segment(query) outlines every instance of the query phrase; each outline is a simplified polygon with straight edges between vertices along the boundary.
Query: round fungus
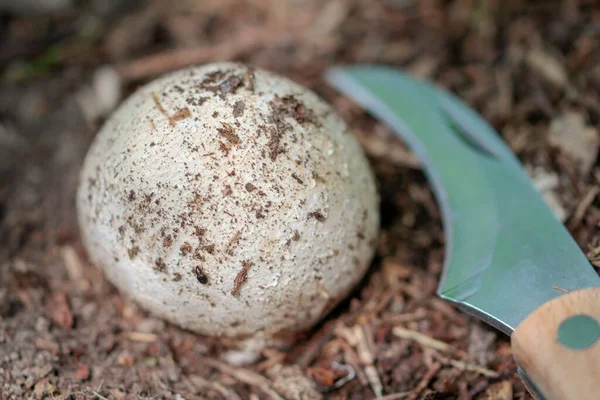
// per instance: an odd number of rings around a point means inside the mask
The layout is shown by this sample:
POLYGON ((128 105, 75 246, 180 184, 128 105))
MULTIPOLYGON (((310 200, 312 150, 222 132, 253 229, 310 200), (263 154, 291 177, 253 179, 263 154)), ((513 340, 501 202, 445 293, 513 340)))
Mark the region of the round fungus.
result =
POLYGON ((351 291, 365 273, 374 254, 379 226, 379 200, 374 177, 365 155, 345 123, 326 102, 303 86, 271 72, 234 63, 224 62, 186 68, 160 77, 134 92, 108 119, 92 143, 83 165, 77 199, 77 210, 83 241, 91 259, 120 291, 157 316, 197 333, 238 339, 290 337, 313 326, 351 291))

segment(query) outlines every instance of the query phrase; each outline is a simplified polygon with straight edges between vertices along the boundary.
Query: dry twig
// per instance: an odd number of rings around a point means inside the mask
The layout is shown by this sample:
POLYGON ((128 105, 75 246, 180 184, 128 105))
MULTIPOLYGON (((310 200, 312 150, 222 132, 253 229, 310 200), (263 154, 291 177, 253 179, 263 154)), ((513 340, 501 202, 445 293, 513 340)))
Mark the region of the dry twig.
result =
POLYGON ((196 375, 189 375, 188 380, 192 386, 198 389, 202 389, 208 387, 212 388, 223 396, 227 399, 236 400, 241 400, 238 394, 231 390, 224 387, 221 383, 213 381, 209 381, 200 376, 196 375))
POLYGON ((365 373, 372 389, 377 399, 382 398, 383 388, 382 383, 374 363, 375 359, 367 343, 367 339, 364 331, 362 327, 357 325, 352 329, 357 340, 357 344, 356 348, 360 360, 364 366, 365 373))
POLYGON ((435 376, 441 368, 441 363, 435 363, 431 365, 431 366, 417 386, 408 397, 411 400, 416 400, 422 391, 428 386, 430 382, 435 376))
POLYGON ((148 78, 191 65, 204 63, 215 60, 228 60, 233 59, 242 53, 251 51, 260 46, 264 46, 266 42, 265 33, 262 29, 247 28, 242 30, 237 34, 232 35, 230 40, 219 44, 169 50, 160 53, 147 56, 131 61, 117 65, 116 69, 121 79, 125 81, 133 81, 148 78))
POLYGON ((579 225, 585 214, 597 196, 600 192, 600 188, 595 186, 591 187, 577 206, 573 215, 571 222, 571 226, 575 227, 579 225))
POLYGON ((452 348, 450 345, 446 343, 429 337, 425 335, 415 331, 400 327, 393 327, 392 333, 396 336, 401 338, 415 341, 424 346, 440 351, 444 352, 452 348))
POLYGON ((203 362, 225 373, 242 382, 259 388, 271 398, 275 400, 284 400, 275 390, 270 387, 269 382, 266 378, 249 370, 238 368, 234 368, 224 363, 214 359, 209 358, 205 358, 203 362))
POLYGON ((454 367, 462 371, 466 371, 475 372, 480 374, 489 378, 498 378, 500 375, 496 372, 478 365, 470 364, 463 361, 455 360, 445 357, 439 354, 434 352, 433 354, 439 361, 445 365, 449 365, 454 367))
POLYGON ((128 339, 139 342, 153 342, 157 340, 157 336, 155 334, 142 332, 130 331, 132 332, 127 332, 123 335, 128 339))

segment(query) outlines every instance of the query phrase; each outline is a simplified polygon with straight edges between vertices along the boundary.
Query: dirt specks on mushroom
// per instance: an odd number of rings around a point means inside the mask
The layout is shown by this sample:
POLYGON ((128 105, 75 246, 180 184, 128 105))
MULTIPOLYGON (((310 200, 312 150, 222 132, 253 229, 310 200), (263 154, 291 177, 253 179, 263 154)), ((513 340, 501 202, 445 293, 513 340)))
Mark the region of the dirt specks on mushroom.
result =
POLYGON ((242 86, 244 84, 243 83, 242 79, 236 76, 230 76, 224 81, 219 85, 219 89, 220 93, 224 95, 230 93, 235 93, 238 87, 242 86))
POLYGON ((292 178, 300 184, 303 185, 304 183, 304 181, 299 177, 298 176, 296 173, 292 173, 291 176, 292 178))
POLYGON ((237 134, 235 128, 228 123, 221 123, 222 126, 219 128, 217 128, 217 130, 221 136, 222 136, 230 143, 234 145, 236 145, 240 143, 241 142, 240 138, 237 134))
POLYGON ((296 120, 300 124, 311 123, 315 123, 314 112, 293 95, 282 97, 276 97, 272 106, 274 110, 278 115, 278 119, 285 117, 290 117, 296 120))
POLYGON ((208 278, 200 266, 196 266, 194 270, 197 281, 202 284, 207 284, 208 282, 208 278))
POLYGON ((141 249, 137 246, 133 246, 127 250, 130 260, 133 260, 139 254, 140 250, 141 249))
POLYGON ((319 210, 315 211, 308 214, 308 219, 314 218, 316 220, 320 222, 324 222, 326 219, 325 215, 319 210))
POLYGON ((180 247, 180 252, 181 256, 185 256, 193 252, 193 248, 191 244, 188 242, 184 242, 180 247))
POLYGON ((234 103, 232 112, 233 116, 237 118, 243 116, 245 107, 245 104, 243 100, 239 100, 234 103))
POLYGON ((279 154, 283 152, 283 150, 281 147, 281 134, 278 128, 275 127, 271 129, 271 134, 268 146, 270 153, 270 158, 272 162, 276 161, 279 154))
POLYGON ((186 99, 186 103, 191 106, 200 106, 204 104, 209 98, 207 97, 200 97, 196 98, 194 97, 190 97, 186 99))
POLYGON ((225 197, 231 196, 233 194, 233 190, 231 186, 231 185, 226 184, 228 185, 225 185, 222 191, 222 196, 225 197))
POLYGON ((186 107, 176 110, 175 112, 171 118, 173 122, 175 122, 189 118, 192 116, 191 111, 186 107))
POLYGON ((159 258, 155 260, 155 270, 162 273, 167 273, 167 266, 163 259, 164 258, 159 258))
POLYGON ((167 112, 164 108, 159 99, 157 94, 153 92, 151 96, 156 107, 162 115, 163 114, 167 119, 169 119, 170 122, 173 126, 173 123, 170 118, 167 112))
POLYGON ((241 231, 237 230, 235 233, 228 242, 226 250, 227 254, 232 255, 233 255, 234 246, 237 244, 240 239, 241 235, 241 231))
POLYGON ((163 106, 157 94, 152 92, 152 98, 155 105, 159 112, 167 118, 171 126, 175 126, 176 122, 191 117, 191 112, 188 107, 183 107, 176 110, 172 117, 163 106))
POLYGON ((282 145, 282 138, 287 132, 293 130, 293 126, 288 122, 288 118, 294 119, 297 123, 302 124, 315 123, 314 112, 292 95, 281 97, 277 96, 270 102, 271 114, 271 118, 270 137, 268 145, 271 161, 276 161, 279 154, 285 151, 282 145))
POLYGON ((256 82, 255 72, 253 68, 247 68, 247 72, 244 76, 244 80, 248 89, 249 90, 253 92, 254 92, 255 88, 255 80, 256 82))
POLYGON ((244 79, 236 75, 231 71, 224 71, 218 70, 207 75, 200 85, 201 88, 218 94, 223 98, 230 93, 235 93, 239 87, 244 86, 244 79))
POLYGON ((347 128, 340 119, 324 121, 330 106, 298 84, 264 70, 252 70, 238 63, 221 63, 191 68, 156 79, 132 94, 134 100, 126 103, 98 133, 99 139, 84 166, 79 202, 83 220, 82 237, 91 245, 88 252, 95 263, 104 265, 114 284, 150 311, 198 333, 234 338, 250 337, 264 331, 304 330, 315 323, 318 315, 280 306, 278 299, 287 299, 308 309, 322 309, 323 300, 307 282, 322 278, 335 303, 364 275, 375 247, 369 240, 377 233, 376 188, 367 161, 351 135, 341 135, 347 128), (357 243, 357 224, 365 207, 370 210, 365 222, 359 226, 366 239, 357 243), (344 249, 334 261, 318 255, 331 254, 334 249, 344 249), (331 158, 327 152, 333 144, 337 150, 331 158), (327 179, 327 184, 316 184, 321 176, 327 179), (149 129, 149 119, 154 120, 156 129, 149 129), (283 285, 286 279, 294 279, 293 285, 283 285), (243 314, 244 324, 234 323, 243 314), (347 167, 349 177, 339 175, 347 167), (358 257, 359 265, 353 265, 353 257, 358 257))
POLYGON ((253 264, 251 261, 246 260, 242 263, 242 267, 241 269, 236 276, 234 281, 234 285, 233 289, 231 293, 233 296, 237 296, 243 284, 246 282, 247 278, 248 271, 253 264))

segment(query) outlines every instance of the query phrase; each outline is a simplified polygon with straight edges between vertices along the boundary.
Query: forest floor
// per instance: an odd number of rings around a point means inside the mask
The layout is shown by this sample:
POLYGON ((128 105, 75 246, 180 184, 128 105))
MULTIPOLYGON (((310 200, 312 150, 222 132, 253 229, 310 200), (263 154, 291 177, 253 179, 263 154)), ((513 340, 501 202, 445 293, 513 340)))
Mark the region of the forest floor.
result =
POLYGON ((323 69, 335 64, 364 62, 391 65, 450 89, 477 110, 499 131, 531 174, 532 178, 592 262, 600 267, 600 168, 597 161, 600 102, 600 4, 594 1, 458 0, 256 0, 152 1, 86 0, 56 15, 0 16, 0 399, 372 399, 379 390, 386 400, 397 399, 531 399, 515 369, 508 337, 456 309, 435 295, 444 259, 444 238, 438 205, 416 159, 389 129, 323 82, 323 69), (87 259, 78 234, 74 204, 78 173, 88 146, 112 107, 138 86, 163 73, 183 66, 221 60, 236 60, 283 74, 317 92, 338 110, 365 149, 377 177, 382 198, 380 243, 371 269, 353 294, 286 353, 267 348, 258 364, 245 368, 228 366, 218 357, 235 343, 198 336, 156 319, 119 293, 87 259), (112 66, 117 74, 99 73, 104 66, 112 66))

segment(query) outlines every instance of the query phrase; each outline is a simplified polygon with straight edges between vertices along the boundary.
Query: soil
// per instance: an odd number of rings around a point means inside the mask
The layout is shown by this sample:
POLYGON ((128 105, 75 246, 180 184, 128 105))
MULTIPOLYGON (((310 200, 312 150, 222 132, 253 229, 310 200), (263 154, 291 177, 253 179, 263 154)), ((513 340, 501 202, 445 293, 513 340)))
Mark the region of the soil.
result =
MULTIPOLYGON (((0 399, 371 399, 380 394, 386 399, 531 399, 517 372, 507 337, 439 299, 435 293, 444 260, 444 238, 438 206, 417 161, 390 130, 327 85, 321 76, 325 67, 340 63, 379 63, 394 66, 437 83, 453 91, 483 115, 505 139, 525 166, 554 182, 546 194, 593 265, 600 266, 600 202, 597 198, 600 173, 597 157, 597 139, 573 152, 548 132, 568 114, 580 116, 581 124, 572 129, 598 135, 600 79, 600 5, 597 1, 455 0, 279 0, 176 2, 154 1, 84 0, 54 15, 1 15, 0 28, 0 399), (99 66, 114 66, 120 77, 121 99, 152 77, 186 65, 230 59, 279 72, 316 91, 341 113, 368 154, 377 177, 382 198, 381 240, 371 270, 349 298, 287 352, 268 348, 257 365, 233 368, 218 357, 235 343, 197 336, 152 317, 119 293, 88 260, 79 239, 74 204, 79 169, 87 148, 110 111, 91 112, 81 99, 84 92, 105 99, 115 77, 93 87, 99 66)), ((311 117, 287 100, 285 110, 304 120, 311 117)), ((223 93, 235 90, 243 81, 238 79, 219 89, 223 93)), ((186 118, 184 109, 172 119, 186 118)))

